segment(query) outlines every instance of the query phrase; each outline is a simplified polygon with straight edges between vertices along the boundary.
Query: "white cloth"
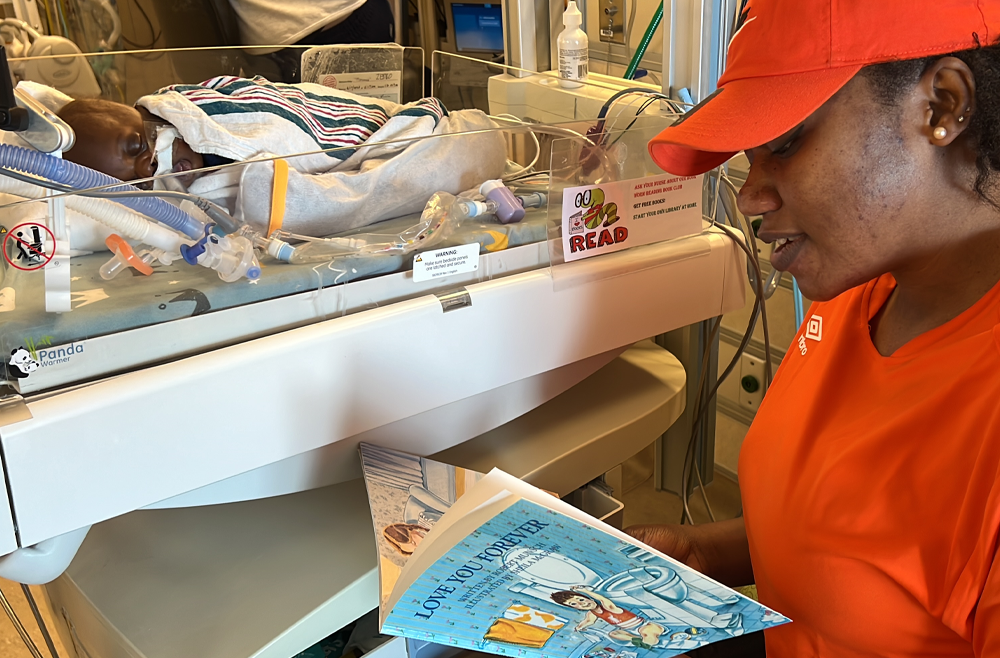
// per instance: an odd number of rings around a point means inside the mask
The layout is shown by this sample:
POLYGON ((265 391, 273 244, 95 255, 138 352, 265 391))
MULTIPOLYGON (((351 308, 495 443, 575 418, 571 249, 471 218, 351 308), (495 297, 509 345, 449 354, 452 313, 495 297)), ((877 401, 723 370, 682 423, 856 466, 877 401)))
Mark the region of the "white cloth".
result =
MULTIPOLYGON (((282 228, 290 232, 313 236, 324 236, 422 210, 431 194, 441 191, 457 194, 501 175, 506 164, 506 147, 502 133, 496 130, 460 135, 454 133, 488 130, 496 126, 491 119, 477 109, 451 112, 433 131, 437 138, 413 141, 403 150, 374 147, 363 147, 343 165, 352 164, 351 170, 309 175, 290 169, 284 216, 282 228)), ((272 162, 257 162, 245 166, 240 186, 238 214, 246 221, 263 230, 269 226, 274 167, 272 162)))
POLYGON ((342 21, 366 1, 363 0, 230 0, 230 4, 237 16, 242 44, 263 46, 272 45, 276 46, 293 44, 315 31, 342 21))
POLYGON ((197 153, 217 155, 235 161, 251 160, 265 154, 281 155, 310 154, 291 159, 289 164, 304 174, 354 168, 365 143, 404 140, 430 135, 446 111, 437 99, 427 98, 403 105, 384 100, 366 97, 312 83, 288 84, 270 82, 262 78, 249 79, 221 76, 197 85, 174 85, 138 99, 137 104, 174 126, 188 145, 197 153), (318 152, 322 149, 345 149, 359 147, 352 157, 350 150, 318 152))
POLYGON ((23 80, 17 84, 17 89, 21 90, 57 114, 66 105, 73 100, 70 96, 54 88, 33 81, 23 80))
MULTIPOLYGON (((324 236, 421 210, 429 197, 439 190, 455 194, 501 176, 506 163, 506 145, 500 132, 439 137, 462 132, 490 130, 497 126, 478 109, 447 113, 436 99, 424 99, 405 105, 361 96, 313 84, 285 85, 264 80, 221 77, 199 85, 177 85, 140 99, 137 103, 172 124, 195 152, 210 153, 240 162, 284 156, 290 168, 283 229, 311 236, 324 236), (316 152, 321 147, 340 146, 347 150, 316 152)), ((227 167, 192 181, 189 191, 236 210, 237 216, 265 230, 269 226, 274 166, 270 161, 239 167, 227 167)))

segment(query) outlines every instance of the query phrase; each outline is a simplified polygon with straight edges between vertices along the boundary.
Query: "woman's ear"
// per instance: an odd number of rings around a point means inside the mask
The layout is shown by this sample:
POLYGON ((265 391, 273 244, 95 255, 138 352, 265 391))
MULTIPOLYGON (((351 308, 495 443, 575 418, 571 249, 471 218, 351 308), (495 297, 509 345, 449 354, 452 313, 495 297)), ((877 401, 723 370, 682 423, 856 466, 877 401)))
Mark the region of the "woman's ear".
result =
POLYGON ((924 124, 922 128, 930 143, 939 146, 947 146, 956 140, 966 129, 974 112, 975 80, 971 70, 965 62, 955 57, 944 57, 931 64, 921 77, 915 92, 921 96, 920 101, 924 109, 924 124))

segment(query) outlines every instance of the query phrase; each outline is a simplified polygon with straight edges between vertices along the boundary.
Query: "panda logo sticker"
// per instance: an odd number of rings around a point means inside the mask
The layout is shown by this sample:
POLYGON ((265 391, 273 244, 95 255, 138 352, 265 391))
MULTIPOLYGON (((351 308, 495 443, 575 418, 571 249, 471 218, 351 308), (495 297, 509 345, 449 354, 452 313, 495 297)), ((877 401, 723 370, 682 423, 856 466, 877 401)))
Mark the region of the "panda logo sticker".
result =
POLYGON ((17 379, 21 379, 25 378, 40 367, 39 362, 34 359, 29 351, 25 347, 21 346, 11 351, 11 355, 8 363, 7 370, 8 376, 17 379))

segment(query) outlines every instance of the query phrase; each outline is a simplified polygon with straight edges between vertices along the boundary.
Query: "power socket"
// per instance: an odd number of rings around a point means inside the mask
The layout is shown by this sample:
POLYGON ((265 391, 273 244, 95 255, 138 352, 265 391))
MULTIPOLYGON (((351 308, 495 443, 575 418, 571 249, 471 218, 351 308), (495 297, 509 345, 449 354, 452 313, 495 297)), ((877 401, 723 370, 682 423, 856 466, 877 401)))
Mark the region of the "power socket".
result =
POLYGON ((739 376, 739 402, 741 407, 755 411, 758 409, 764 395, 765 369, 763 360, 744 353, 741 357, 739 376))
POLYGON ((625 40, 624 36, 625 14, 624 0, 599 0, 599 29, 601 42, 625 45, 625 40))

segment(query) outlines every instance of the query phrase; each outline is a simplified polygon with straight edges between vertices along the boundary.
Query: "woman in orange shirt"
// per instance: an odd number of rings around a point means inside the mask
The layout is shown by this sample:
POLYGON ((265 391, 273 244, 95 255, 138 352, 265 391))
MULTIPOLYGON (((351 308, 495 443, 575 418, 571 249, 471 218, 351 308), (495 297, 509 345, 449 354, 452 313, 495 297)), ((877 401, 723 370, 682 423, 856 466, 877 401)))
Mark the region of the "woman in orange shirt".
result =
POLYGON ((784 360, 744 442, 738 467, 745 517, 701 526, 649 526, 630 529, 634 535, 721 581, 736 585, 756 582, 761 601, 793 619, 792 624, 766 631, 768 658, 883 656, 1000 656, 1000 369, 1000 45, 1000 1, 982 0, 752 0, 743 7, 719 90, 649 144, 652 157, 669 173, 699 174, 745 149, 752 165, 738 202, 744 214, 763 216, 759 237, 776 245, 771 263, 794 274, 805 296, 817 300, 784 360))

